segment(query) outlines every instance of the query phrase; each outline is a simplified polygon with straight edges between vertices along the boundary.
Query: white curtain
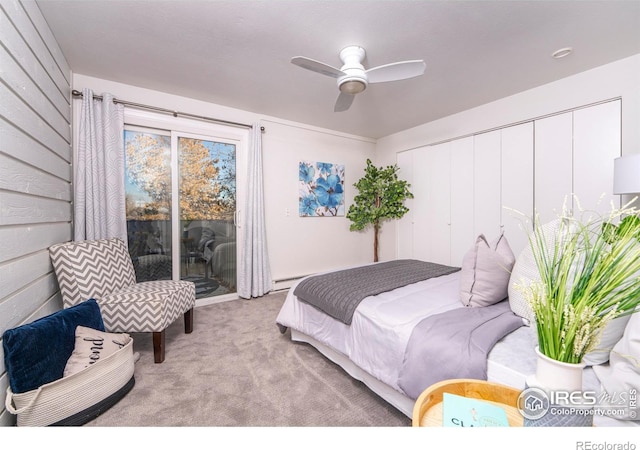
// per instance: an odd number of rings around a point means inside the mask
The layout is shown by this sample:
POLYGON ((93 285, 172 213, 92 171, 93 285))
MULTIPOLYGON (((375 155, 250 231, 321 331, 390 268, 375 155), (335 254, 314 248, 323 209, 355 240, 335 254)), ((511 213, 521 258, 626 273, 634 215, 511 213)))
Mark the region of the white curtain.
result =
POLYGON ((261 297, 271 290, 271 276, 267 249, 264 213, 262 159, 262 133, 260 125, 256 123, 252 127, 250 131, 248 158, 248 186, 247 201, 240 218, 239 229, 239 236, 241 247, 240 263, 238 269, 238 295, 243 298, 261 297))
POLYGON ((102 100, 94 99, 94 93, 89 89, 83 89, 83 95, 79 131, 78 149, 74 183, 74 237, 75 241, 119 237, 127 244, 127 234, 125 204, 124 164, 124 106, 113 102, 113 96, 107 93, 102 95, 102 100))

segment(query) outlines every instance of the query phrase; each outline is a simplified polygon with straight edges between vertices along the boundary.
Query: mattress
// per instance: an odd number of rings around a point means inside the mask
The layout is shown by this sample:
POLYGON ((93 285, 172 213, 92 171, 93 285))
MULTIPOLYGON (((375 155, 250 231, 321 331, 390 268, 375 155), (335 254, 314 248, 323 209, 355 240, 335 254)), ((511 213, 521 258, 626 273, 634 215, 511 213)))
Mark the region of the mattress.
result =
MULTIPOLYGON (((309 343, 334 362, 340 365, 352 376, 360 380, 398 409, 411 418, 413 401, 404 394, 398 383, 405 350, 413 329, 424 317, 457 308, 464 307, 459 299, 459 272, 451 274, 423 281, 364 299, 356 309, 350 326, 328 316, 312 306, 298 300, 294 294, 296 283, 291 288, 276 319, 276 324, 292 329, 292 339, 309 343)), ((488 355, 487 380, 524 390, 527 377, 536 372, 536 356, 534 348, 537 344, 534 329, 528 326, 523 326, 498 341, 488 355)), ((599 391, 599 382, 592 369, 585 369, 584 389, 599 391)), ((625 422, 596 417, 593 422, 599 425, 638 425, 637 422, 625 422)))

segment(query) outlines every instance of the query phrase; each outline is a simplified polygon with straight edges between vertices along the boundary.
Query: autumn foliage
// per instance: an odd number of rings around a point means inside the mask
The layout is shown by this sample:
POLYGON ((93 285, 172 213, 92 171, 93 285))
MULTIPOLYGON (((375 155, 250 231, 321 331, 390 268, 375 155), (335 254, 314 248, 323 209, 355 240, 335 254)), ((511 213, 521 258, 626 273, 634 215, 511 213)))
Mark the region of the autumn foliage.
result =
MULTIPOLYGON (((235 187, 235 156, 232 161, 227 157, 223 160, 219 157, 214 157, 202 140, 181 137, 178 142, 179 168, 179 207, 181 220, 195 220, 228 219, 232 217, 236 202, 235 187)), ((127 176, 130 182, 148 195, 148 200, 141 204, 128 195, 127 200, 127 219, 148 220, 169 220, 171 215, 171 153, 170 140, 168 136, 143 133, 131 133, 126 142, 127 176)))

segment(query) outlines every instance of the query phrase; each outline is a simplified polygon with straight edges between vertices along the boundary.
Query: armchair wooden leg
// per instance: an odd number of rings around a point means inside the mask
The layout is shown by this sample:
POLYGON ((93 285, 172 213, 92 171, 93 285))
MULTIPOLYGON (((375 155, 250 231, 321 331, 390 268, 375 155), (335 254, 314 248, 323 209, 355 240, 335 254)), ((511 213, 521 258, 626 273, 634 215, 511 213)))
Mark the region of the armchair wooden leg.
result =
POLYGON ((165 358, 165 330, 159 332, 153 332, 154 363, 162 363, 165 358))
POLYGON ((185 333, 190 334, 193 330, 193 323, 194 309, 192 308, 190 309, 184 313, 184 317, 185 333))

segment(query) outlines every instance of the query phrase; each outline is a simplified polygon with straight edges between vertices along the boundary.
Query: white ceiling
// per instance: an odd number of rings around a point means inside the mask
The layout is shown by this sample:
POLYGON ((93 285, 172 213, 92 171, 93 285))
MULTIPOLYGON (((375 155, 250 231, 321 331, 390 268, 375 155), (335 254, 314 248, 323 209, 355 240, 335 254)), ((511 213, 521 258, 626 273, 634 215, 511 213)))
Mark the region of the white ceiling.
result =
POLYGON ((38 0, 39 5, 74 72, 223 105, 367 137, 378 138, 638 53, 640 53, 640 0, 570 1, 397 1, 352 0, 190 1, 38 0), (403 60, 424 59, 427 66, 425 75, 408 80, 370 85, 346 112, 332 112, 338 92, 335 80, 290 64, 293 56, 305 56, 340 68, 339 51, 350 44, 366 48, 365 68, 403 60), (574 47, 574 52, 564 59, 552 59, 551 54, 561 47, 574 47))

